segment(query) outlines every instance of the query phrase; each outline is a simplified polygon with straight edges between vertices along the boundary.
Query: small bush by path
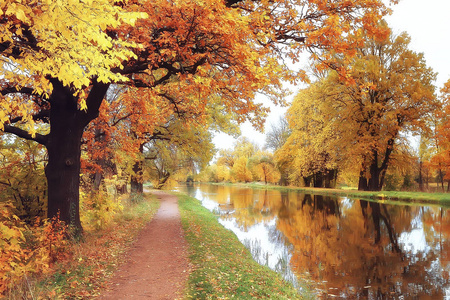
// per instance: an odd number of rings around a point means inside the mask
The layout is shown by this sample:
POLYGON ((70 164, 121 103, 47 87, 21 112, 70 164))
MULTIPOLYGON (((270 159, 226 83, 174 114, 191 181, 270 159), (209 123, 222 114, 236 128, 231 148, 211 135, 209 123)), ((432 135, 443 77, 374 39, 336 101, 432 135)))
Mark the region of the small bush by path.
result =
POLYGON ((191 299, 298 299, 302 298, 291 284, 284 282, 280 275, 266 267, 260 265, 253 260, 248 250, 242 245, 234 234, 218 223, 216 216, 203 207, 199 201, 185 195, 179 195, 179 205, 182 222, 190 252, 190 260, 193 265, 193 270, 190 276, 186 298, 191 299))

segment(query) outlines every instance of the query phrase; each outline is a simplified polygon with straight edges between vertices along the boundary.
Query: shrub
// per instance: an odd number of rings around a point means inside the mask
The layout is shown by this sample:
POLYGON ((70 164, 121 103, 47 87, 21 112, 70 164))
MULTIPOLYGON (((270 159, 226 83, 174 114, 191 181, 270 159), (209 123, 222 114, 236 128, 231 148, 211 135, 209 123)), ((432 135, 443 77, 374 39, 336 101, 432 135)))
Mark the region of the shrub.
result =
POLYGON ((65 224, 56 218, 42 221, 37 218, 33 226, 28 225, 21 221, 13 212, 14 206, 9 203, 0 203, 0 295, 4 295, 21 281, 28 275, 39 275, 45 273, 50 269, 50 265, 62 256, 66 255, 67 239, 68 232, 65 224))

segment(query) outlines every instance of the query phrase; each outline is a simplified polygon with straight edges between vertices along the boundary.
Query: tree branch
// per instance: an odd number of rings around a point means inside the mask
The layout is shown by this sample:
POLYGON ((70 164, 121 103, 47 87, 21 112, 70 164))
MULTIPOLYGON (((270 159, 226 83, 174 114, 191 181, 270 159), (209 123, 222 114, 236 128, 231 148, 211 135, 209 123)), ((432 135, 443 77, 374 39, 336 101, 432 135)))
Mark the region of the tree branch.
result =
MULTIPOLYGON (((48 124, 49 123, 50 111, 51 110, 43 110, 32 116, 34 121, 40 120, 48 124)), ((12 118, 11 117, 10 121, 11 124, 18 123, 16 122, 22 121, 23 117, 21 116, 18 117, 12 118)))
POLYGON ((110 127, 114 127, 115 126, 122 121, 126 120, 127 119, 135 113, 131 112, 127 114, 114 121, 110 126, 110 127))
POLYGON ((34 90, 34 89, 27 87, 22 87, 18 89, 15 87, 6 87, 0 91, 0 93, 4 96, 9 94, 20 93, 30 95, 36 95, 32 93, 35 91, 34 90))
POLYGON ((29 132, 20 128, 9 125, 4 125, 4 132, 10 133, 22 138, 29 140, 34 141, 42 145, 46 146, 48 141, 48 135, 37 134, 33 137, 29 132))
POLYGON ((109 83, 103 83, 99 82, 94 79, 92 85, 92 87, 86 100, 87 112, 81 112, 83 117, 83 121, 86 127, 89 122, 98 117, 99 113, 99 109, 102 102, 110 85, 109 83))

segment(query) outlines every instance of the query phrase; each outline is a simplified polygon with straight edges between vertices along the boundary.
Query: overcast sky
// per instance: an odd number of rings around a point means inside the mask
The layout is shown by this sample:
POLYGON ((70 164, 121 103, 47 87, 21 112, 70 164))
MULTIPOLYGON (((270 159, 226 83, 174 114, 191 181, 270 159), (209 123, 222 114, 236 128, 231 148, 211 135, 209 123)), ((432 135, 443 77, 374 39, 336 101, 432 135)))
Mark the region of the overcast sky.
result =
MULTIPOLYGON (((438 73, 436 85, 439 90, 450 77, 450 0, 401 0, 398 5, 393 6, 393 14, 387 18, 389 25, 393 30, 394 34, 398 34, 405 31, 411 36, 411 40, 410 49, 415 51, 424 53, 425 58, 428 66, 432 67, 434 71, 438 73)), ((265 135, 254 130, 250 124, 246 123, 241 126, 242 134, 258 144, 262 147, 264 145, 265 135)), ((218 134, 213 140, 217 148, 221 149, 233 147, 234 139, 224 134, 218 134)), ((269 124, 274 123, 278 120, 279 116, 283 115, 286 109, 282 108, 276 107, 268 103, 272 111, 269 116, 266 123, 266 128, 270 128, 269 124)))

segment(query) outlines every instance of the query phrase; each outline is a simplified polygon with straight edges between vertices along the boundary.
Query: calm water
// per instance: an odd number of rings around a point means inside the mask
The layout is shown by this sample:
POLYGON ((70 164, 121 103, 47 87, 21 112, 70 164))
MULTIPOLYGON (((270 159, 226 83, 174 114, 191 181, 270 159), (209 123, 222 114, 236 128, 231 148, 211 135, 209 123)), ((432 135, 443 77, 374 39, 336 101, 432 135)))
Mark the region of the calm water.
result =
POLYGON ((342 197, 333 197, 227 186, 205 185, 178 188, 183 191, 200 200, 206 208, 220 215, 220 223, 234 232, 244 245, 248 247, 257 261, 277 271, 299 288, 306 284, 314 293, 322 298, 383 299, 450 299, 450 210, 439 206, 423 206, 389 205, 342 197))

